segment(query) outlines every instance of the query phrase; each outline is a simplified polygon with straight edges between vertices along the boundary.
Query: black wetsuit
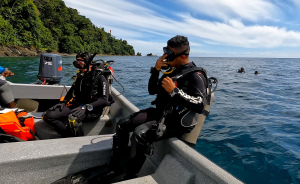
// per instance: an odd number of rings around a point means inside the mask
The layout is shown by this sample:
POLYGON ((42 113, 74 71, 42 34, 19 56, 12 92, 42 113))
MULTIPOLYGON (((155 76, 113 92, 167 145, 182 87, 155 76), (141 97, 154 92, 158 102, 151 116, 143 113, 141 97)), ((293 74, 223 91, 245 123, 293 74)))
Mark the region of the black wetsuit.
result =
MULTIPOLYGON (((104 76, 99 74, 96 78, 96 75, 99 73, 94 71, 87 73, 89 74, 83 73, 78 73, 76 78, 72 86, 65 97, 64 101, 69 103, 61 110, 57 108, 51 111, 49 110, 46 112, 43 119, 51 126, 60 134, 64 137, 72 136, 71 131, 67 127, 66 121, 71 110, 82 105, 89 104, 93 106, 93 111, 89 112, 88 111, 82 119, 87 120, 94 120, 99 118, 102 113, 104 107, 106 107, 108 103, 109 93, 109 86, 107 81, 104 76)), ((79 127, 79 133, 78 135, 82 136, 84 135, 82 127, 79 127)))
MULTIPOLYGON (((174 107, 178 105, 184 106, 190 110, 201 113, 204 107, 203 103, 203 99, 206 98, 206 88, 205 83, 206 78, 198 72, 193 72, 179 79, 175 84, 181 92, 172 97, 162 86, 162 80, 166 77, 170 77, 183 73, 189 69, 197 66, 193 62, 186 64, 182 65, 170 74, 164 75, 159 79, 159 72, 155 69, 152 70, 152 74, 149 80, 148 89, 150 95, 158 95, 154 103, 156 104, 156 108, 149 108, 135 113, 128 118, 119 121, 117 126, 116 135, 114 138, 113 149, 113 153, 112 157, 119 157, 118 152, 123 148, 127 147, 128 142, 129 132, 134 132, 135 139, 137 143, 136 152, 135 156, 131 160, 127 173, 128 179, 134 177, 140 170, 146 158, 145 153, 147 154, 148 147, 148 143, 172 137, 176 137, 180 138, 184 133, 190 132, 193 128, 193 126, 187 127, 182 126, 180 119, 180 113, 178 113, 176 108, 173 110, 171 114, 167 115, 165 120, 166 130, 163 136, 158 138, 150 133, 152 125, 157 123, 162 116, 164 111, 169 104, 173 104, 174 107)), ((111 159, 113 164, 118 159, 111 159)))

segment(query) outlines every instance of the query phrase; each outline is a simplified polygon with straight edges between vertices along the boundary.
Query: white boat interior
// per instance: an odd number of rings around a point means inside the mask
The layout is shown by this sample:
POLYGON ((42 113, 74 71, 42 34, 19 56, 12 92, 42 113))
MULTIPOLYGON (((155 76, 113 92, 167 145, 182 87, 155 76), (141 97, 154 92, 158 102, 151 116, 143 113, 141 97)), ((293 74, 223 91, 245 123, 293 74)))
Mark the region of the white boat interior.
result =
MULTIPOLYGON (((43 85, 10 83, 15 99, 30 99, 38 102, 39 106, 36 112, 30 112, 35 118, 35 123, 36 133, 40 140, 0 144, 0 163, 1 167, 0 174, 0 183, 13 183, 32 184, 51 183, 68 175, 93 167, 102 165, 108 162, 111 156, 112 138, 117 121, 140 109, 135 106, 116 90, 112 86, 112 95, 115 101, 98 121, 90 122, 84 122, 83 125, 86 136, 82 137, 67 138, 63 138, 44 122, 41 118, 43 112, 58 102, 62 93, 64 96, 69 88, 61 85, 43 85)), ((152 184, 156 183, 171 184, 180 184, 221 183, 240 184, 242 182, 209 160, 192 148, 177 138, 172 138, 167 140, 154 143, 154 154, 148 157, 140 173, 138 178, 121 182, 125 184, 143 183, 152 184)))

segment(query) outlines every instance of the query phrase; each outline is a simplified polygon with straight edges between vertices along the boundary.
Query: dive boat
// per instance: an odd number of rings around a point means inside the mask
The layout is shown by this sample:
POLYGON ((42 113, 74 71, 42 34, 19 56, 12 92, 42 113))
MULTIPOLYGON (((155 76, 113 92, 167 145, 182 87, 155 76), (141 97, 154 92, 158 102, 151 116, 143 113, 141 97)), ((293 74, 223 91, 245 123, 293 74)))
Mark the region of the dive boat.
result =
MULTIPOLYGON (((31 113, 35 118, 37 134, 41 140, 0 144, 0 163, 1 167, 0 174, 0 183, 13 183, 32 184, 51 183, 68 175, 93 167, 102 165, 108 162, 110 158, 112 145, 112 137, 115 129, 115 125, 118 120, 140 110, 116 90, 112 87, 112 95, 115 101, 111 106, 108 114, 102 116, 99 121, 84 123, 84 129, 88 136, 69 138, 59 138, 58 134, 44 123, 41 117, 43 112, 35 112, 31 113)), ((148 157, 137 179, 120 182, 121 183, 148 183, 179 184, 222 183, 238 184, 243 183, 180 140, 176 138, 166 140, 154 143, 154 154, 148 157)), ((17 99, 33 99, 41 103, 48 104, 49 107, 58 101, 62 91, 65 91, 64 86, 46 85, 24 84, 10 83, 14 97, 17 99)))
MULTIPOLYGON (((9 82, 15 99, 29 103, 34 101, 39 103, 39 107, 28 114, 35 117, 35 125, 36 133, 40 140, 9 143, 0 144, 0 183, 21 184, 33 184, 52 183, 66 176, 91 168, 103 165, 109 162, 112 146, 112 139, 116 124, 118 120, 140 110, 135 106, 114 88, 111 86, 111 93, 115 102, 109 107, 108 107, 99 120, 91 122, 84 122, 83 127, 86 135, 82 137, 63 138, 44 122, 41 117, 44 111, 58 102, 61 96, 65 95, 70 86, 56 85, 21 84, 9 82)), ((171 139, 161 141, 154 143, 154 154, 148 157, 139 174, 140 177, 130 180, 119 182, 123 184, 142 183, 155 184, 153 183, 170 184, 181 184, 220 183, 241 184, 242 182, 206 158, 191 147, 177 138, 169 138, 171 139)))

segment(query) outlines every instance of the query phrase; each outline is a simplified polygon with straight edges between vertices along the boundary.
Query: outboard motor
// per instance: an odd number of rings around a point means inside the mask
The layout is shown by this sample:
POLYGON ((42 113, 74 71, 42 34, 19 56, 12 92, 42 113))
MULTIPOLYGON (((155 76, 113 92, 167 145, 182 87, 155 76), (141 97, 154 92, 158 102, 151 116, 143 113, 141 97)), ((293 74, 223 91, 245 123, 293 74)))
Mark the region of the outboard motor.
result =
POLYGON ((39 72, 37 76, 37 78, 44 82, 41 84, 54 84, 59 83, 62 78, 63 78, 62 71, 62 56, 55 54, 48 53, 44 53, 42 54, 41 55, 39 68, 39 72))

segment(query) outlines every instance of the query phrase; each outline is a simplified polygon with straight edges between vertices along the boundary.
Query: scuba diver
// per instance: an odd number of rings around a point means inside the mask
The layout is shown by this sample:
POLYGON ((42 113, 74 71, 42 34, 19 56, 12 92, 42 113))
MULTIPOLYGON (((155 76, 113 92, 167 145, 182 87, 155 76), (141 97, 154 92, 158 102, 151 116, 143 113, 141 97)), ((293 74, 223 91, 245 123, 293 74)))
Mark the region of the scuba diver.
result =
MULTIPOLYGON (((15 104, 13 95, 11 91, 10 85, 4 80, 0 79, 0 105, 5 106, 3 107, 15 108, 15 104)), ((4 77, 8 77, 14 75, 14 73, 13 73, 7 69, 4 68, 0 66, 0 74, 4 77)))
POLYGON ((191 121, 183 123, 185 115, 192 111, 201 114, 206 103, 207 75, 205 69, 195 70, 197 67, 194 63, 189 61, 189 54, 190 50, 188 38, 183 36, 178 35, 168 40, 167 47, 163 47, 164 55, 157 60, 155 67, 152 67, 150 72, 151 74, 148 85, 148 90, 150 95, 157 95, 155 100, 152 104, 156 104, 156 108, 149 108, 135 113, 124 119, 122 119, 117 123, 116 132, 113 137, 112 155, 108 167, 112 176, 120 174, 122 156, 127 149, 129 141, 130 132, 133 132, 131 145, 135 145, 132 149, 132 153, 124 180, 136 178, 145 161, 147 155, 152 155, 153 149, 153 142, 174 137, 180 138, 185 133, 189 133, 194 128, 195 124, 191 121), (161 68, 171 67, 160 79, 159 75, 161 68), (173 78, 176 76, 179 78, 174 83, 173 78))
POLYGON ((85 120, 92 121, 98 119, 101 115, 103 110, 109 103, 109 85, 106 79, 103 75, 102 70, 93 62, 93 58, 97 54, 91 55, 87 52, 76 54, 76 59, 73 63, 74 66, 79 69, 73 84, 67 93, 64 99, 57 104, 50 108, 45 112, 43 116, 43 120, 52 127, 63 137, 84 136, 84 132, 82 126, 82 121, 85 120), (67 119, 69 123, 64 123, 67 119))
POLYGON ((238 73, 245 73, 245 71, 243 67, 241 67, 238 71, 238 73))

